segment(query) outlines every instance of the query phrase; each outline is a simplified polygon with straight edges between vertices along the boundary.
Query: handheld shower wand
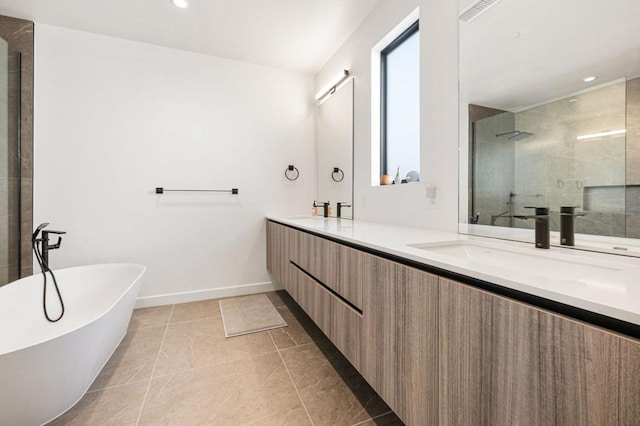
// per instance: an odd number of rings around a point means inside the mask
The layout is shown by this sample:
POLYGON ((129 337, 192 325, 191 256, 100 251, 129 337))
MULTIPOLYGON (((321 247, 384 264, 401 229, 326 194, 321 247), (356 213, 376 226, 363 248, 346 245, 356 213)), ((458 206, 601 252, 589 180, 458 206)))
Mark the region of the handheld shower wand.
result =
POLYGON ((34 253, 42 272, 44 284, 43 289, 43 309, 45 317, 49 322, 56 322, 60 320, 65 313, 65 309, 63 300, 54 274, 49 267, 48 262, 48 250, 60 248, 62 237, 59 237, 58 242, 53 245, 49 245, 49 235, 50 233, 61 235, 66 233, 63 231, 43 231, 50 223, 41 223, 36 229, 32 235, 32 246, 34 253), (51 275, 61 308, 61 314, 53 320, 49 315, 46 302, 47 292, 47 273, 48 271, 51 275), (42 238, 37 238, 41 232, 42 234, 42 238))

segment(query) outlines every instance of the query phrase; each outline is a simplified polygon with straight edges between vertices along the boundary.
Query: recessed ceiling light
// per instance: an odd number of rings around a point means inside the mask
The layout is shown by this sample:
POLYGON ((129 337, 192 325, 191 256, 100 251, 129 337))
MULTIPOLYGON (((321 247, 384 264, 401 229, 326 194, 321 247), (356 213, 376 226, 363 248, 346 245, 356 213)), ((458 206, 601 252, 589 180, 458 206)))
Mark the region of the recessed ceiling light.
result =
POLYGON ((584 82, 591 82, 595 80, 597 78, 594 76, 588 76, 583 79, 584 82))
POLYGON ((175 6, 183 9, 188 7, 189 5, 187 0, 171 0, 171 3, 175 6))

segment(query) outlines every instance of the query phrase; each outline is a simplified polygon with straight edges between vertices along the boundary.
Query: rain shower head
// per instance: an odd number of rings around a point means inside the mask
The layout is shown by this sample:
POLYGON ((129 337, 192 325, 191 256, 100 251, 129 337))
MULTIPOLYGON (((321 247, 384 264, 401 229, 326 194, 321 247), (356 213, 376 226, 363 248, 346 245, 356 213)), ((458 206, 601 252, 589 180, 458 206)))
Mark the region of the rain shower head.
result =
POLYGON ((506 132, 504 133, 496 134, 496 137, 500 137, 508 135, 512 135, 506 139, 512 141, 519 141, 527 138, 534 135, 533 134, 533 133, 516 130, 514 131, 506 132))

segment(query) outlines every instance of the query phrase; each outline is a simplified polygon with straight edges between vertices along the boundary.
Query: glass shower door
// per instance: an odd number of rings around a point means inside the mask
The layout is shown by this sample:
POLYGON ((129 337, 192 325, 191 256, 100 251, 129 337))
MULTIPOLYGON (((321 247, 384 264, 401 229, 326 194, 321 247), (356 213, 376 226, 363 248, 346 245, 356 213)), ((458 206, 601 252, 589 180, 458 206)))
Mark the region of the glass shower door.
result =
POLYGON ((20 53, 11 47, 6 40, 0 38, 0 286, 19 279, 20 273, 20 228, 21 224, 20 185, 21 178, 20 161, 20 68, 20 53))

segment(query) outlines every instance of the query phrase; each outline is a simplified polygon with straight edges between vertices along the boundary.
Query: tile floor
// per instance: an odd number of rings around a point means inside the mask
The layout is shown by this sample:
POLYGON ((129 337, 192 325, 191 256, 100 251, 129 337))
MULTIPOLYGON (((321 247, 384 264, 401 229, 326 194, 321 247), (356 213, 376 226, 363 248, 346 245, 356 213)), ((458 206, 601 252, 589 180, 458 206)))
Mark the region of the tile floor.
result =
POLYGON ((50 424, 55 425, 220 425, 403 425, 400 421, 366 382, 286 293, 282 291, 267 294, 287 323, 288 327, 225 339, 218 302, 214 300, 135 310, 127 335, 83 399, 71 410, 50 424))

